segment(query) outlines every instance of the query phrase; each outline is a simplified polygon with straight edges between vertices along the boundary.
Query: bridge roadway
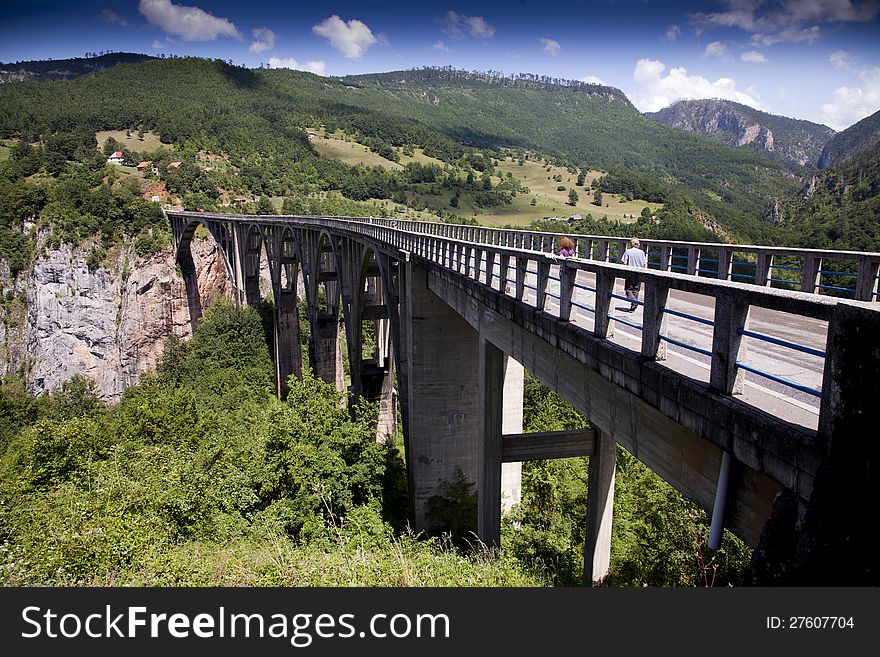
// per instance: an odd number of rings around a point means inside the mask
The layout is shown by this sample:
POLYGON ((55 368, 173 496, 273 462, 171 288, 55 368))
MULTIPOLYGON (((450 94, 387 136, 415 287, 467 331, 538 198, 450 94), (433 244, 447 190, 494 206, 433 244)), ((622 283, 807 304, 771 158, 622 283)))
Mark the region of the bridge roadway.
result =
MULTIPOLYGON (((310 361, 323 379, 340 381, 336 312, 345 324, 352 394, 376 399, 388 418, 399 403, 410 480, 411 514, 416 530, 428 528, 427 502, 460 473, 475 484, 478 500, 478 536, 489 545, 499 542, 503 465, 521 457, 530 434, 521 434, 523 365, 590 419, 591 429, 568 436, 533 435, 532 456, 591 455, 585 582, 598 582, 607 573, 616 444, 622 445, 712 516, 711 548, 716 546, 723 526, 757 547, 755 571, 770 579, 799 572, 810 581, 820 580, 826 551, 853 547, 851 527, 870 513, 864 491, 876 492, 876 449, 853 429, 871 412, 878 390, 880 315, 876 303, 837 299, 819 294, 824 252, 800 251, 805 288, 813 292, 790 291, 666 271, 642 270, 635 273, 643 285, 643 303, 635 313, 622 313, 621 278, 634 272, 611 261, 610 238, 578 236, 580 253, 593 254, 595 242, 605 259, 559 258, 553 254, 558 235, 373 219, 212 215, 205 213, 169 213, 187 290, 192 289, 192 262, 188 247, 197 226, 205 224, 221 248, 240 301, 256 302, 259 258, 268 260, 276 305, 276 364, 280 395, 288 374, 298 374, 295 326, 296 276, 303 274, 312 333, 310 361), (360 340, 362 321, 374 321, 381 344, 373 361, 361 358, 360 340), (319 307, 317 288, 324 289, 327 307, 319 307)), ((733 250, 756 254, 756 280, 770 280, 774 257, 792 258, 791 251, 714 244, 719 261, 730 264, 733 250)), ((875 300, 878 254, 858 254, 857 297, 875 300)), ((850 565, 857 570, 873 559, 860 540, 850 565)), ((669 267, 682 243, 659 244, 662 259, 669 267)), ((688 268, 699 267, 701 246, 689 245, 688 268)), ((189 295, 196 319, 200 300, 189 295)))

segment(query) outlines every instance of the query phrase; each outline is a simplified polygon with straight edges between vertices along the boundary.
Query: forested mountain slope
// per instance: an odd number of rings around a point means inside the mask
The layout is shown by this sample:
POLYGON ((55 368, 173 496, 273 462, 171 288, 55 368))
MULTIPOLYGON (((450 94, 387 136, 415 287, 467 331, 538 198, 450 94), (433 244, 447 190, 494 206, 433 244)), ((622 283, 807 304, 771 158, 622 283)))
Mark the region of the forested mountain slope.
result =
POLYGON ((132 53, 124 53, 90 54, 86 57, 58 60, 34 60, 5 63, 0 62, 0 83, 30 79, 40 80, 61 79, 70 79, 83 75, 102 71, 118 64, 127 63, 134 63, 154 58, 147 55, 132 53))
POLYGON ((780 200, 774 219, 781 226, 783 239, 788 243, 811 248, 828 248, 852 250, 880 251, 880 141, 870 148, 859 151, 840 163, 820 172, 809 179, 800 193, 787 196, 780 200))
POLYGON ((872 147, 880 141, 880 111, 878 111, 837 134, 825 144, 819 160, 819 168, 825 168, 844 161, 859 152, 872 147))
POLYGON ((735 232, 758 239, 772 239, 771 234, 753 221, 771 197, 798 185, 780 166, 758 156, 662 125, 643 117, 618 90, 597 85, 507 84, 479 78, 462 80, 441 71, 412 71, 344 78, 355 88, 347 89, 346 103, 417 120, 453 136, 486 146, 490 145, 537 150, 585 166, 607 170, 613 167, 625 167, 649 174, 660 183, 672 183, 692 196, 699 208, 716 216, 722 224, 735 232))
POLYGON ((480 149, 510 148, 538 152, 577 166, 604 169, 619 167, 637 170, 691 197, 694 205, 743 239, 772 242, 773 231, 757 220, 771 199, 800 185, 780 166, 751 154, 661 125, 640 115, 622 94, 607 86, 526 81, 509 84, 487 79, 450 76, 448 71, 416 71, 338 79, 285 70, 247 70, 217 61, 179 59, 115 66, 101 73, 67 81, 25 82, 0 86, 0 135, 33 141, 61 133, 77 135, 84 144, 96 131, 140 127, 152 130, 181 150, 223 153, 239 167, 238 175, 254 193, 278 196, 309 188, 325 189, 345 173, 336 165, 315 156, 302 129, 322 124, 345 128, 365 138, 392 145, 415 144, 425 147, 425 152, 448 163, 480 149))

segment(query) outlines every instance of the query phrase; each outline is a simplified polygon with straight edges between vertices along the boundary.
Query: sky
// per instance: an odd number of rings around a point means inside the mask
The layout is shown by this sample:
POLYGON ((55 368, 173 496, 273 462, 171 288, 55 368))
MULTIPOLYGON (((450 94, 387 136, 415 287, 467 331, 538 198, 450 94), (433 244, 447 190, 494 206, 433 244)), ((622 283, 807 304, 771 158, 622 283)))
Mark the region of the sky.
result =
POLYGON ((580 0, 517 0, 374 2, 329 1, 312 3, 257 0, 94 0, 83 1, 7 0, 0 8, 0 62, 80 57, 105 51, 218 58, 249 67, 288 67, 330 76, 450 65, 460 69, 534 74, 606 84, 621 89, 640 111, 656 111, 679 99, 726 98, 770 113, 817 122, 839 131, 880 109, 880 0, 580 0))

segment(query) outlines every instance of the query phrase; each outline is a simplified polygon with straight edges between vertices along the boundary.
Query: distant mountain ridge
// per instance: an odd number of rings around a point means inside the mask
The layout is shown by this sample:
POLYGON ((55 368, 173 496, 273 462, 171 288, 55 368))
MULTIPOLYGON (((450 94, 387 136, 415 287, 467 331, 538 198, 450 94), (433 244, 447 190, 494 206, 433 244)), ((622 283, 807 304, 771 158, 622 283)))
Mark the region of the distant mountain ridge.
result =
POLYGON ((819 158, 818 163, 819 168, 826 168, 844 162, 860 152, 874 147, 880 140, 880 111, 878 111, 837 134, 826 143, 819 158))
POLYGON ((817 166, 824 146, 835 134, 832 128, 807 121, 769 114, 735 102, 718 99, 704 100, 687 100, 679 101, 657 112, 644 113, 648 118, 671 127, 703 135, 731 146, 748 148, 762 155, 786 164, 812 168, 817 166))
POLYGON ((45 60, 23 61, 12 63, 0 63, 0 83, 27 80, 72 79, 86 74, 100 72, 118 64, 129 63, 135 63, 156 58, 148 55, 135 53, 110 53, 101 56, 53 60, 45 60))

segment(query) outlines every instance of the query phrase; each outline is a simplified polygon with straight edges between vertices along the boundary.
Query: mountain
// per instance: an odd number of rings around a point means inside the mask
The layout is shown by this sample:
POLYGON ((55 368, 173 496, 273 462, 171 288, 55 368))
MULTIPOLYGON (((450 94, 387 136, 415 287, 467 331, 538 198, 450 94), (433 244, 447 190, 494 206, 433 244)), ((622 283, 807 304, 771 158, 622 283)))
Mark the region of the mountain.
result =
POLYGON ((23 61, 12 63, 0 63, 0 83, 27 80, 38 80, 71 79, 91 73, 98 73, 118 64, 135 63, 155 58, 147 55, 134 53, 110 53, 105 55, 59 60, 23 61))
POLYGON ((875 141, 874 145, 856 152, 840 162, 811 176, 799 193, 783 196, 774 207, 770 219, 781 229, 784 242, 792 246, 872 251, 880 251, 880 141, 875 141))
POLYGON ((716 216, 729 230, 759 242, 773 238, 751 220, 760 215, 771 198, 786 190, 796 189, 796 181, 778 164, 760 156, 669 127, 643 117, 623 94, 614 88, 595 85, 538 84, 489 76, 454 76, 445 70, 431 69, 346 77, 341 81, 347 84, 344 103, 409 119, 443 132, 454 139, 483 147, 503 147, 541 152, 577 165, 607 170, 618 167, 638 170, 661 184, 670 184, 689 195, 702 210, 716 216))
POLYGON ((664 125, 707 136, 730 146, 749 148, 755 152, 786 164, 801 167, 815 167, 823 147, 834 135, 834 131, 829 127, 807 121, 769 114, 735 102, 717 99, 679 101, 657 112, 645 113, 647 117, 664 125))
POLYGON ((880 110, 836 135, 825 144, 818 162, 819 168, 826 168, 836 163, 842 162, 863 150, 871 148, 880 141, 880 110))
MULTIPOLYGON (((242 182, 251 194, 285 195, 309 185, 346 191, 339 179, 350 174, 313 152, 303 129, 323 125, 340 129, 362 141, 401 147, 409 144, 422 146, 427 154, 451 164, 465 160, 479 170, 504 148, 550 158, 569 166, 607 170, 621 168, 636 170, 656 183, 688 197, 692 204, 744 239, 766 242, 773 237, 759 217, 771 199, 799 185, 778 163, 645 119, 621 92, 611 87, 527 76, 516 78, 441 69, 418 70, 330 79, 292 70, 251 70, 203 59, 153 59, 70 80, 32 81, 0 86, 0 136, 9 137, 72 133, 83 144, 88 132, 142 128, 159 134, 164 142, 231 157, 242 182)), ((358 196, 373 183, 356 184, 358 196)))

